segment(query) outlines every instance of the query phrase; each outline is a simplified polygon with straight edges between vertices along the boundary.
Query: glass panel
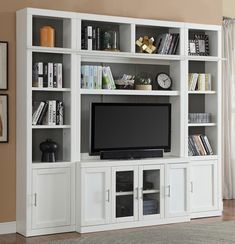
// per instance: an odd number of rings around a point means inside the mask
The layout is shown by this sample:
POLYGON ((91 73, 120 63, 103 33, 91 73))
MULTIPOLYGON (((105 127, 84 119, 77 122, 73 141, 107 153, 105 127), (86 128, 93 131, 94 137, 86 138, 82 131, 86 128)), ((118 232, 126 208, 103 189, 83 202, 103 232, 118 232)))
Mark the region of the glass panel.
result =
POLYGON ((143 215, 149 215, 156 214, 160 214, 160 194, 158 193, 154 193, 152 194, 144 194, 143 197, 143 215))
POLYGON ((123 217, 133 216, 133 195, 126 195, 122 196, 116 196, 116 218, 123 217))
POLYGON ((144 192, 146 190, 159 190, 160 188, 160 170, 144 170, 143 173, 143 188, 144 192))
POLYGON ((134 174, 133 171, 122 171, 120 172, 116 172, 116 192, 129 192, 133 191, 134 174))

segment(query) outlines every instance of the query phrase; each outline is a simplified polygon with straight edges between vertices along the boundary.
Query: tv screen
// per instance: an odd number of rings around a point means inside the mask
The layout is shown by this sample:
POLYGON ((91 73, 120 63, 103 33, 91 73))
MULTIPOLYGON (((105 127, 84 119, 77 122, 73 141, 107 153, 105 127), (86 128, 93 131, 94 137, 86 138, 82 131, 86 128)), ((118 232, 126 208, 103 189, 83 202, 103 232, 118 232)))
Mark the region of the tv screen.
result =
POLYGON ((91 103, 91 107, 90 149, 90 155, 99 155, 100 151, 135 149, 163 149, 166 151, 170 151, 171 143, 171 104, 153 104, 145 103, 141 104, 135 103, 136 104, 116 103, 91 103))

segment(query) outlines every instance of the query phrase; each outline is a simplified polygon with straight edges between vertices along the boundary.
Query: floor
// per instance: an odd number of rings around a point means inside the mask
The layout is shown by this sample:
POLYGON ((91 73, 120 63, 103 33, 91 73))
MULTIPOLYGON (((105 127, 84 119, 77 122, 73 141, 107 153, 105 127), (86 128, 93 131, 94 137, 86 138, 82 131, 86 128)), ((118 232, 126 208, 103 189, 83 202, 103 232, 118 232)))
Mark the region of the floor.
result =
MULTIPOLYGON (((26 238, 18 234, 14 234, 0 235, 0 244, 33 244, 51 240, 58 240, 74 238, 79 238, 80 234, 73 232, 71 233, 61 234, 49 235, 37 237, 26 238)), ((220 217, 208 218, 193 220, 189 223, 203 223, 223 221, 235 220, 235 200, 225 200, 224 203, 224 207, 223 216, 220 217)))

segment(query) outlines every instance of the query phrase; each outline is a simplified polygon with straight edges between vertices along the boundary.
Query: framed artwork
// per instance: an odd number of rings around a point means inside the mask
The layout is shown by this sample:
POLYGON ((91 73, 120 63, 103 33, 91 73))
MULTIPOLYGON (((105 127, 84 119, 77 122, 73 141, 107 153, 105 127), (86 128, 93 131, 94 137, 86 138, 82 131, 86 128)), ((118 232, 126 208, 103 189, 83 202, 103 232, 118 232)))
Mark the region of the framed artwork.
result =
POLYGON ((8 42, 6 42, 0 41, 0 90, 7 90, 8 88, 8 42))
POLYGON ((198 55, 203 56, 209 56, 209 40, 208 35, 195 35, 195 38, 198 44, 197 47, 197 51, 198 55))
POLYGON ((8 95, 4 94, 0 94, 0 143, 4 143, 8 142, 8 95))
POLYGON ((188 54, 191 55, 198 55, 198 51, 197 53, 198 48, 198 44, 197 40, 193 39, 191 40, 189 40, 188 43, 188 54))

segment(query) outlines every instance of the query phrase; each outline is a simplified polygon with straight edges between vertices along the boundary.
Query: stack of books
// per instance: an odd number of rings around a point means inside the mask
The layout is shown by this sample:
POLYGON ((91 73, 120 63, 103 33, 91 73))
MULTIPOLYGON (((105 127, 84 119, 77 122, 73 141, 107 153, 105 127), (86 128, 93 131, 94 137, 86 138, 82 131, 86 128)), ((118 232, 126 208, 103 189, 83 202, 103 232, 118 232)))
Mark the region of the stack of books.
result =
POLYGON ((101 50, 101 29, 100 27, 86 26, 82 29, 82 49, 89 50, 101 50))
POLYGON ((63 125, 64 109, 63 102, 55 100, 46 100, 48 101, 35 102, 33 107, 32 124, 33 125, 63 125))
POLYGON ((143 214, 146 215, 156 214, 158 211, 158 205, 156 200, 152 199, 144 199, 143 204, 143 214))
POLYGON ((213 155, 213 151, 208 139, 206 135, 199 134, 197 135, 190 135, 188 139, 188 152, 189 156, 198 156, 213 155))
POLYGON ((211 119, 210 120, 211 116, 210 113, 189 113, 188 116, 188 122, 191 123, 210 123, 211 119))
POLYGON ((189 73, 188 84, 188 90, 191 91, 196 91, 194 90, 203 91, 210 91, 211 89, 211 74, 207 73, 189 73))
POLYGON ((157 37, 156 44, 156 53, 159 54, 172 54, 172 55, 177 53, 177 49, 179 44, 179 41, 180 37, 178 33, 173 34, 167 33, 163 34, 161 34, 157 37))
POLYGON ((82 65, 81 70, 81 88, 86 89, 116 89, 115 83, 113 77, 111 70, 109 66, 103 66, 105 67, 100 66, 82 65))
POLYGON ((62 71, 63 67, 62 63, 50 63, 52 62, 46 63, 41 62, 37 62, 33 64, 32 81, 33 79, 33 87, 44 88, 42 87, 55 88, 62 88, 63 86, 63 77, 62 71))

